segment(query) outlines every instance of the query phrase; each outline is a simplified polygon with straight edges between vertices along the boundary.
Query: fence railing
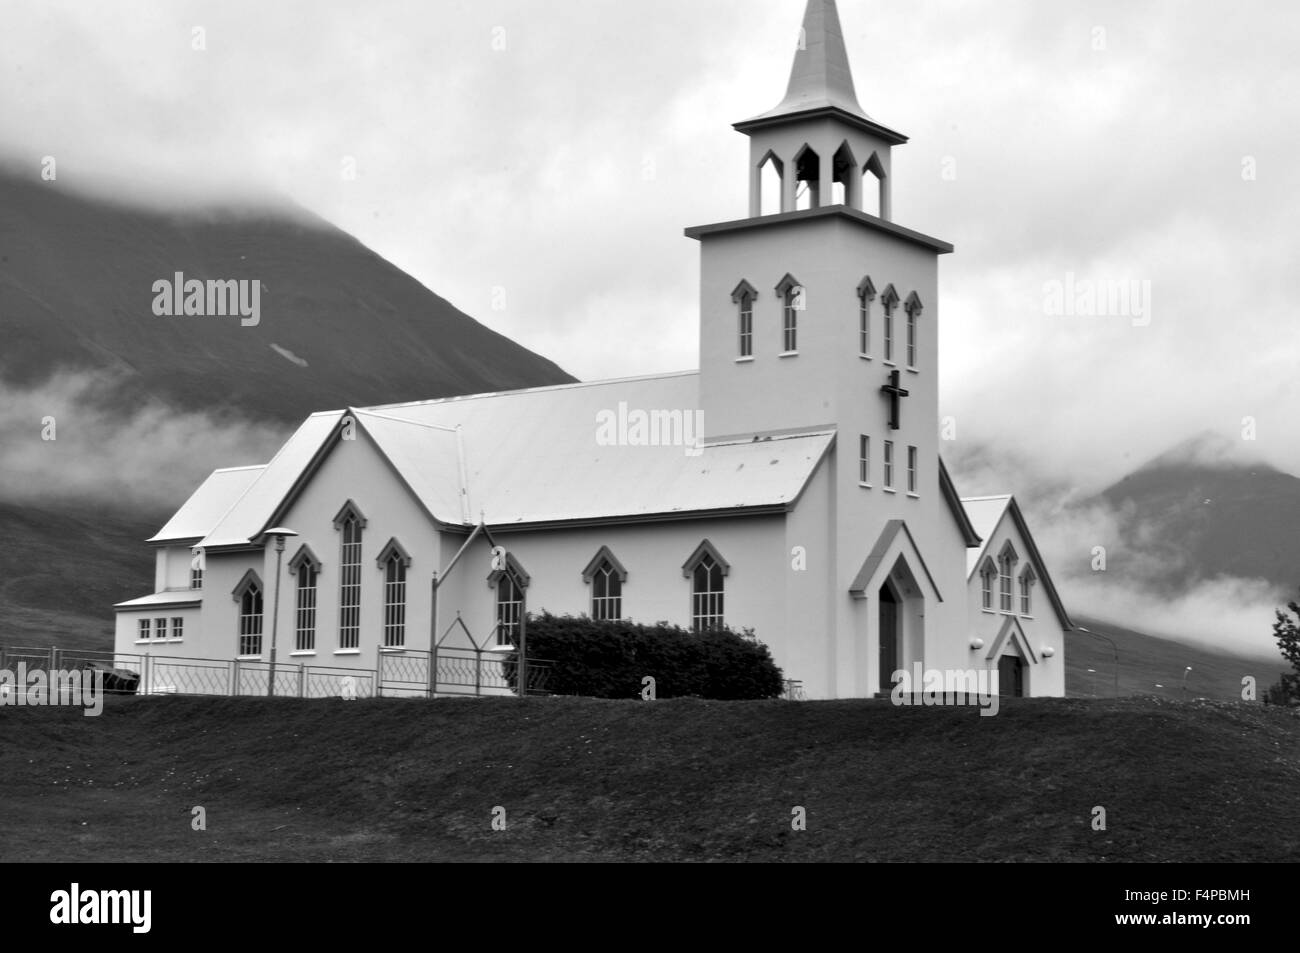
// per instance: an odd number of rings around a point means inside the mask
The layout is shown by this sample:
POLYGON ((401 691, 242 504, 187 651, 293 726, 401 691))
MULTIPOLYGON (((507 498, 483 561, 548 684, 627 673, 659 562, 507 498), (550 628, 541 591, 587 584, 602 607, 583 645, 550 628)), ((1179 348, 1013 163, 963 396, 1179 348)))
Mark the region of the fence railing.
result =
MULTIPOLYGON (((381 650, 376 669, 353 667, 277 663, 274 667, 274 696, 302 698, 456 695, 514 695, 515 663, 488 649, 440 648, 436 654, 436 680, 430 681, 430 660, 434 653, 418 650, 381 650)), ((97 668, 117 675, 112 683, 136 694, 265 696, 271 693, 272 664, 261 660, 212 659, 103 651, 65 651, 55 647, 0 646, 0 669, 16 670, 21 662, 29 672, 97 668)), ((552 663, 529 659, 527 669, 527 694, 545 694, 552 663)))

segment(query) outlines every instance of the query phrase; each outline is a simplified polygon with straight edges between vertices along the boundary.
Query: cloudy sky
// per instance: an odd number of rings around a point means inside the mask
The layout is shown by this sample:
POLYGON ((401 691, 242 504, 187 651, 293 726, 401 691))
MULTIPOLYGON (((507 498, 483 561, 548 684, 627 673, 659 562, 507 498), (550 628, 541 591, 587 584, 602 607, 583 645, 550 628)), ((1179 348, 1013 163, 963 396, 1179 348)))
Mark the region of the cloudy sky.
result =
MULTIPOLYGON (((696 367, 698 249, 681 228, 746 214, 746 139, 729 125, 774 106, 784 91, 804 0, 606 0, 286 2, 7 2, 0 40, 0 149, 34 169, 44 155, 57 157, 60 183, 175 203, 278 192, 336 223, 470 314, 588 380, 696 367)), ((942 403, 962 439, 995 437, 1090 485, 1112 479, 1177 440, 1206 427, 1234 435, 1253 416, 1260 451, 1300 471, 1300 424, 1294 419, 1300 327, 1294 316, 1300 152, 1300 8, 1280 2, 1186 3, 843 0, 839 5, 861 103, 870 115, 912 137, 895 155, 895 220, 956 244, 941 268, 942 403), (1051 314, 1046 287, 1073 280, 1138 284, 1147 315, 1051 314)))
MULTIPOLYGON (((56 157, 60 185, 175 206, 280 194, 337 224, 474 317, 589 380, 697 367, 698 247, 681 229, 745 215, 747 140, 729 125, 773 107, 784 94, 804 0, 369 0, 354 2, 238 0, 5 0, 0 38, 0 157, 36 172, 44 156, 56 157)), ((942 412, 956 421, 957 446, 995 445, 1004 464, 965 472, 962 491, 1030 490, 1036 481, 1094 491, 1170 445, 1207 428, 1229 437, 1220 445, 1300 471, 1300 321, 1296 321, 1300 208, 1300 6, 1281 2, 1098 2, 841 0, 839 7, 861 104, 872 117, 912 137, 894 156, 894 220, 956 244, 941 266, 940 303, 942 412), (1073 282, 1136 288, 1141 313, 1088 315, 1052 306, 1051 289, 1073 282), (1241 440, 1246 417, 1257 439, 1241 440)))

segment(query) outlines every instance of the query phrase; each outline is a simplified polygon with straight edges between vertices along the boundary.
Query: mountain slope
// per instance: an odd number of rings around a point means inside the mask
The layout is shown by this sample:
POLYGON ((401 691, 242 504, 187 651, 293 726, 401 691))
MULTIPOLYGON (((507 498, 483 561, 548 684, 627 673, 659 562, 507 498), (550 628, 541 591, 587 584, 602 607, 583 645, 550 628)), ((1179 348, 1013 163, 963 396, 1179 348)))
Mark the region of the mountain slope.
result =
POLYGON ((1152 586, 1162 593, 1176 593, 1219 575, 1267 580, 1288 593, 1300 585, 1300 479, 1260 462, 1243 459, 1227 441, 1204 433, 1171 449, 1103 491, 1099 498, 1123 516, 1126 548, 1142 556, 1143 572, 1152 586))
POLYGON ((38 383, 58 368, 109 372, 117 381, 109 400, 128 407, 150 396, 181 410, 232 410, 248 418, 296 420, 316 410, 560 383, 573 380, 557 366, 476 322, 340 230, 304 212, 193 214, 181 217, 88 199, 51 183, 0 173, 0 380, 21 386, 38 383), (187 279, 261 281, 259 324, 243 327, 238 316, 155 316, 153 284, 179 273, 187 279))

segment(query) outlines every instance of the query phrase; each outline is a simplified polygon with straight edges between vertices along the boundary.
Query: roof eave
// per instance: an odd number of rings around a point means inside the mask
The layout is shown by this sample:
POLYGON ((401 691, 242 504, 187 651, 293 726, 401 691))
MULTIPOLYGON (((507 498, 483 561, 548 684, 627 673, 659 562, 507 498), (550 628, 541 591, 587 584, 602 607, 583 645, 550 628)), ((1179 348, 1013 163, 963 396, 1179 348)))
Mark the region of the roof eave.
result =
POLYGON ((733 124, 733 128, 747 135, 754 131, 776 125, 788 124, 792 122, 830 118, 836 119, 879 138, 892 145, 900 145, 908 143, 908 137, 863 115, 858 114, 831 103, 825 103, 782 111, 775 110, 733 124))
POLYGON ((698 240, 712 235, 758 228, 781 227, 812 219, 838 217, 926 248, 939 254, 953 253, 954 245, 845 205, 836 205, 785 212, 769 215, 689 227, 684 230, 685 236, 698 240))

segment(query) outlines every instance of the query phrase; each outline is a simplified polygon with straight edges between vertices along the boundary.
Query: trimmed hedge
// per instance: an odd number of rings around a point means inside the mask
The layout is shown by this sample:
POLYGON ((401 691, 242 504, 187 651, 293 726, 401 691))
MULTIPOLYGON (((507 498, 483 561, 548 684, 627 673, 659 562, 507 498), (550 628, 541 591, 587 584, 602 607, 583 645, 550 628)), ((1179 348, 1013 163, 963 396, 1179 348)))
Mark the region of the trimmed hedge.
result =
MULTIPOLYGON (((738 633, 728 627, 697 633, 662 622, 648 626, 623 620, 596 621, 584 616, 560 616, 545 613, 528 616, 526 636, 528 657, 549 660, 554 664, 545 686, 549 693, 610 698, 639 698, 645 676, 654 677, 656 698, 691 697, 725 700, 776 698, 783 692, 783 674, 773 661, 769 649, 755 638, 752 629, 738 633)), ((506 667, 513 689, 515 664, 506 667)), ((509 662, 517 662, 517 654, 510 654, 509 662)))

